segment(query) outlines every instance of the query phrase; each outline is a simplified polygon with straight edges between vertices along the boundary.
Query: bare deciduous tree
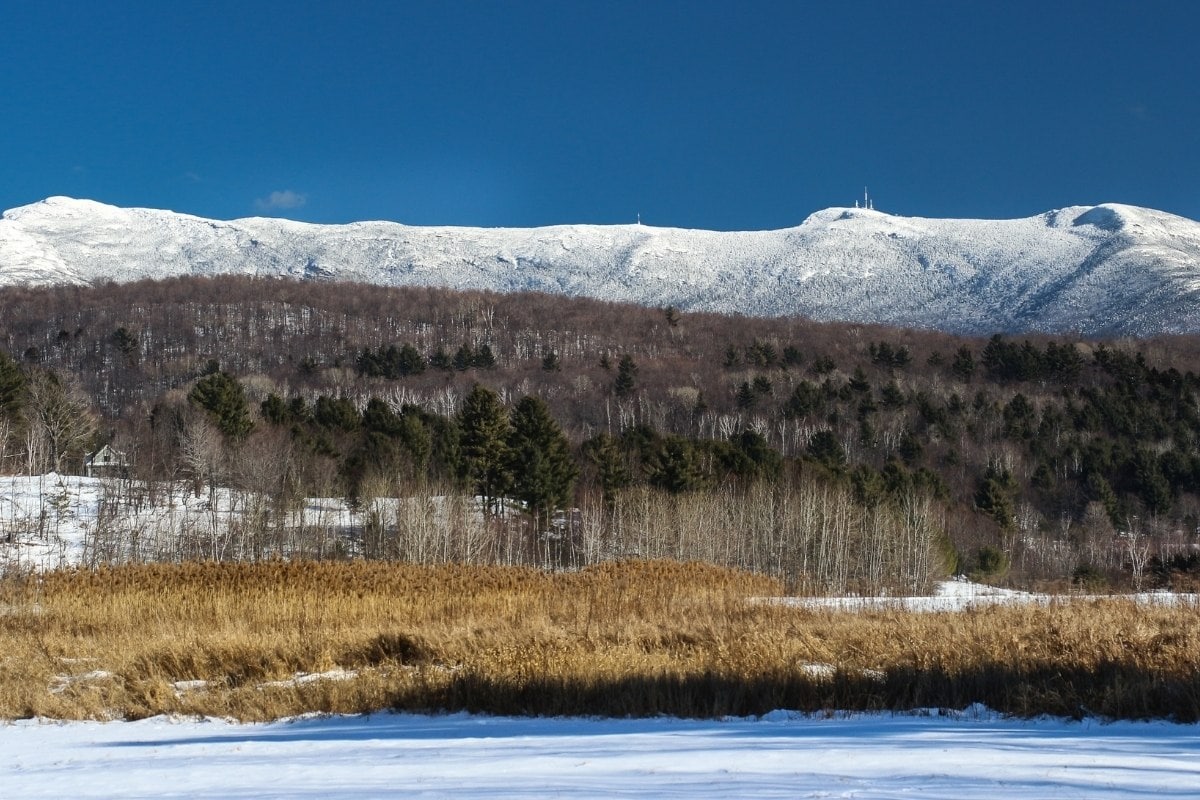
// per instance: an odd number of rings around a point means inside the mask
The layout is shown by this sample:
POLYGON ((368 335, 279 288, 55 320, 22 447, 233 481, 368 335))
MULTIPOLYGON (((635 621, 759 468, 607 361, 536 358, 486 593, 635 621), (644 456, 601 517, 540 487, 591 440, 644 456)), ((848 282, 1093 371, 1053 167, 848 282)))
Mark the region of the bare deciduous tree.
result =
POLYGON ((23 411, 29 438, 27 446, 31 469, 61 471, 68 460, 81 460, 83 452, 96 430, 96 418, 91 410, 86 396, 75 381, 47 370, 37 369, 29 374, 26 388, 27 398, 23 411), (34 460, 42 461, 35 468, 34 460))

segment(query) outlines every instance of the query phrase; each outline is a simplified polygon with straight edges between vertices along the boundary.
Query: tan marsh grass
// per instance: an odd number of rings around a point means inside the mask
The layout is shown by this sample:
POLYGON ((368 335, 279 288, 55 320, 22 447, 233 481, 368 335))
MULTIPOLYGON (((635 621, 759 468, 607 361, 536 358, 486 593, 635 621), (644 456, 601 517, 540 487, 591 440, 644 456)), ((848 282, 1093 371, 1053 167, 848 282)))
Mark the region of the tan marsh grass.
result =
POLYGON ((1065 602, 1044 608, 995 608, 953 613, 813 611, 746 602, 783 591, 771 578, 698 564, 657 561, 608 563, 576 572, 546 572, 525 568, 402 565, 370 562, 187 563, 54 573, 0 583, 0 717, 129 718, 165 713, 216 715, 259 721, 311 711, 351 713, 382 709, 485 711, 492 713, 715 716, 763 713, 772 709, 898 709, 964 706, 977 701, 1013 713, 1200 719, 1200 631, 1194 609, 1141 607, 1122 601, 1065 602))

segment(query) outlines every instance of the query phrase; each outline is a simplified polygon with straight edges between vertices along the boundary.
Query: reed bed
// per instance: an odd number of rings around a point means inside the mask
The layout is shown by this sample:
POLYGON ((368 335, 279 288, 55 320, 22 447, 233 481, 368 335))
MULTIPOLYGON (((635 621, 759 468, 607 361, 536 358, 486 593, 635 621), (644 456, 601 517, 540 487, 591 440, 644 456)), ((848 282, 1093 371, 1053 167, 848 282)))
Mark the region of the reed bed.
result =
POLYGON ((777 708, 808 710, 961 707, 977 702, 1014 714, 1200 720, 1200 633, 1195 609, 1150 607, 1114 600, 934 613, 807 610, 749 601, 783 591, 775 579, 696 563, 615 561, 575 572, 545 572, 527 568, 298 562, 157 564, 11 578, 0 584, 0 718, 136 718, 163 713, 267 720, 308 712, 356 713, 383 709, 539 714, 720 716, 758 714, 777 708))

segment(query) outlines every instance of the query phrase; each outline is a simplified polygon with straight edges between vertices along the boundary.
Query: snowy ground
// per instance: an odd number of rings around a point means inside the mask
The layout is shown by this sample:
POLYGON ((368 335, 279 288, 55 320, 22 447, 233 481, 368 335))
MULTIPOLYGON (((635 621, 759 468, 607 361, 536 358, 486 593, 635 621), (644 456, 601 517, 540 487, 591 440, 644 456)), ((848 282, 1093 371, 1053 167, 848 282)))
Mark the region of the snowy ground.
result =
MULTIPOLYGON (((135 482, 52 474, 28 476, 0 476, 0 567, 39 571, 104 561, 113 554, 106 545, 105 529, 115 535, 125 550, 136 537, 142 560, 170 560, 178 554, 177 539, 184 534, 206 541, 222 540, 211 532, 224 530, 241 516, 249 495, 234 495, 225 489, 195 491, 188 481, 160 485, 157 498, 150 502, 144 487, 135 482)), ((361 524, 360 515, 352 514, 341 498, 312 498, 298 511, 296 524, 323 527, 345 536, 361 524)))
POLYGON ((312 718, 262 725, 157 718, 131 723, 54 723, 26 721, 0 727, 0 793, 6 798, 132 798, 178 796, 194 798, 540 797, 771 798, 832 797, 877 798, 1085 798, 1196 797, 1200 781, 1200 726, 1190 725, 1007 720, 980 709, 954 715, 855 715, 820 718, 776 712, 763 718, 716 721, 535 719, 377 714, 369 717, 312 718))
MULTIPOLYGON (((1032 593, 974 583, 962 578, 937 583, 932 594, 928 596, 893 597, 858 596, 759 598, 758 601, 803 608, 851 611, 880 610, 897 610, 922 612, 943 611, 958 611, 989 606, 1039 605, 1046 606, 1056 602, 1097 600, 1115 597, 1111 595, 1059 595, 1032 593)), ((1163 592, 1146 592, 1118 595, 1122 599, 1145 605, 1184 606, 1200 609, 1200 596, 1194 594, 1163 592)))

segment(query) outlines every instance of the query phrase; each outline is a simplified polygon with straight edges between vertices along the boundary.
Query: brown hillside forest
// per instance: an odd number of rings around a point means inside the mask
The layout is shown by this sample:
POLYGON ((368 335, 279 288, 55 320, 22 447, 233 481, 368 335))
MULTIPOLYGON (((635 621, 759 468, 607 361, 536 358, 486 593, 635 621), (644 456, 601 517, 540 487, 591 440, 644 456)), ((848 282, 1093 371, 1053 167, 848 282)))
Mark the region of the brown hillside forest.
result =
MULTIPOLYGON (((222 277, 77 287, 0 289, 0 439, 0 472, 78 472, 85 454, 106 443, 127 455, 129 480, 112 482, 113 502, 151 502, 164 485, 229 486, 240 514, 228 530, 170 553, 95 547, 97 561, 200 558, 261 560, 281 555, 577 568, 628 557, 692 560, 768 574, 792 592, 917 591, 953 572, 1025 587, 1191 589, 1200 570, 1200 341, 1192 336, 1104 342, 1045 336, 966 338, 930 331, 680 312, 559 297, 222 277), (363 522, 354 537, 332 537, 300 512, 305 497, 342 497, 363 522)), ((125 536, 115 513, 108 534, 125 536)))

